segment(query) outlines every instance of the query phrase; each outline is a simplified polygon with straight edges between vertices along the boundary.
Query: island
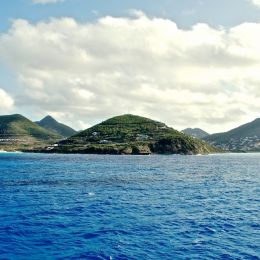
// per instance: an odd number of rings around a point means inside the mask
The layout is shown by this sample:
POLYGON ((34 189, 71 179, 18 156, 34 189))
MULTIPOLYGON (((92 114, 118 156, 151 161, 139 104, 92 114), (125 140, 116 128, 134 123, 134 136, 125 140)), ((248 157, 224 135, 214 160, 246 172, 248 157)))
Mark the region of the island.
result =
POLYGON ((191 137, 172 128, 163 123, 147 118, 135 115, 127 114, 114 117, 109 119, 68 138, 42 148, 37 148, 32 150, 33 152, 46 153, 69 153, 92 154, 105 154, 128 155, 139 155, 162 154, 181 154, 185 155, 206 154, 220 152, 221 150, 210 145, 204 141, 191 137))

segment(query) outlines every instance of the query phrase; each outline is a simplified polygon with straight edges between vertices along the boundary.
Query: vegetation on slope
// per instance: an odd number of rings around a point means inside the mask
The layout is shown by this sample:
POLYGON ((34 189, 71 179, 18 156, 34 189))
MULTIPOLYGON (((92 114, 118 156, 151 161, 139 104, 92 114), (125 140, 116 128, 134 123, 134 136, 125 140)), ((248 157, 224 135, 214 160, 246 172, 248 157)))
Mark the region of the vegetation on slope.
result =
POLYGON ((25 148, 31 149, 36 146, 41 146, 44 144, 56 141, 61 139, 61 136, 60 136, 41 127, 31 121, 23 116, 18 114, 14 114, 16 115, 0 116, 0 149, 5 150, 19 150, 25 148))
POLYGON ((50 147, 45 151, 54 152, 92 153, 111 154, 148 154, 152 153, 171 154, 191 154, 216 152, 216 149, 205 142, 186 135, 167 126, 163 123, 146 118, 128 114, 125 115, 114 117, 92 127, 61 142, 54 147, 50 147))
POLYGON ((238 127, 227 132, 210 135, 204 138, 204 140, 218 144, 225 143, 229 142, 231 139, 238 139, 255 136, 260 137, 260 118, 257 119, 251 122, 238 127))
POLYGON ((202 139, 203 138, 209 135, 210 134, 205 131, 199 128, 188 128, 181 131, 184 133, 184 134, 192 136, 198 138, 202 139))
POLYGON ((59 135, 65 137, 69 137, 76 134, 78 132, 76 131, 70 127, 64 124, 60 123, 50 116, 46 116, 46 117, 41 120, 41 121, 35 123, 42 127, 59 135))

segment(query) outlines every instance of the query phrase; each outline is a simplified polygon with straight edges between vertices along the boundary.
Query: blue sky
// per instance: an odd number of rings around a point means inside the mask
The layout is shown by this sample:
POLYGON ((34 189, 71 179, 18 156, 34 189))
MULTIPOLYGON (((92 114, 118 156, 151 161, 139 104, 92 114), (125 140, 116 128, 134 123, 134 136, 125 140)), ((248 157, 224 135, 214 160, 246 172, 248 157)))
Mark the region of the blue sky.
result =
POLYGON ((130 9, 142 10, 149 15, 168 18, 173 20, 181 27, 188 27, 199 22, 204 22, 214 26, 224 26, 229 27, 244 22, 260 22, 259 10, 248 0, 187 0, 126 0, 122 1, 116 0, 67 0, 63 2, 54 4, 33 4, 31 0, 9 0, 7 1, 1 1, 0 18, 0 27, 1 31, 7 30, 10 26, 10 20, 20 18, 26 19, 34 22, 51 17, 59 17, 66 16, 73 17, 82 22, 94 20, 99 16, 108 15, 119 16, 126 15, 130 9))
POLYGON ((210 132, 226 130, 259 116, 260 79, 259 75, 260 63, 259 37, 260 31, 260 0, 127 0, 123 1, 113 0, 59 0, 54 3, 35 3, 39 2, 55 2, 55 0, 10 0, 1 2, 0 15, 0 102, 1 114, 15 113, 19 112, 36 121, 47 114, 51 114, 59 120, 78 129, 85 128, 110 116, 127 113, 133 113, 161 120, 178 129, 189 127, 201 127, 210 132))

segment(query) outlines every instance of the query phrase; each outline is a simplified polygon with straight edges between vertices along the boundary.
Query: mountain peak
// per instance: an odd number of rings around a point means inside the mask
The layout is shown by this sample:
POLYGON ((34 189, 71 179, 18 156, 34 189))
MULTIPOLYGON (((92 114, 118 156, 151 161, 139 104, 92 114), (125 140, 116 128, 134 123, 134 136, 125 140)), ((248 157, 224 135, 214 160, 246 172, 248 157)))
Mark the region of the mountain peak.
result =
POLYGON ((42 119, 38 122, 36 122, 38 125, 46 129, 56 133, 64 137, 69 137, 77 133, 75 130, 61 123, 60 123, 51 116, 49 115, 48 115, 42 119))
POLYGON ((52 116, 48 115, 47 116, 43 118, 40 122, 44 123, 45 122, 57 122, 52 116))
POLYGON ((23 115, 19 114, 11 114, 13 115, 8 115, 3 117, 8 117, 14 119, 26 119, 23 115))
POLYGON ((199 128, 188 128, 183 130, 182 131, 182 132, 188 135, 198 138, 203 138, 209 135, 207 132, 199 128))
POLYGON ((155 124, 164 125, 164 124, 148 118, 136 115, 130 114, 124 114, 122 115, 116 116, 106 120, 107 121, 102 122, 102 124, 125 124, 123 125, 132 124, 140 124, 151 123, 155 124))

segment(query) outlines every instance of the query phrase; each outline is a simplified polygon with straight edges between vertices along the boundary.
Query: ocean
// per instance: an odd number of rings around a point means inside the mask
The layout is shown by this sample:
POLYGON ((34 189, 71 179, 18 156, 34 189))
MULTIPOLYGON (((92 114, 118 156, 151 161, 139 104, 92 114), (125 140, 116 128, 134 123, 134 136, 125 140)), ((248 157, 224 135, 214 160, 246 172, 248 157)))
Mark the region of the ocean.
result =
POLYGON ((225 154, 201 156, 158 155, 144 156, 76 155, 0 153, 0 259, 155 259, 260 259, 260 154, 225 154))

